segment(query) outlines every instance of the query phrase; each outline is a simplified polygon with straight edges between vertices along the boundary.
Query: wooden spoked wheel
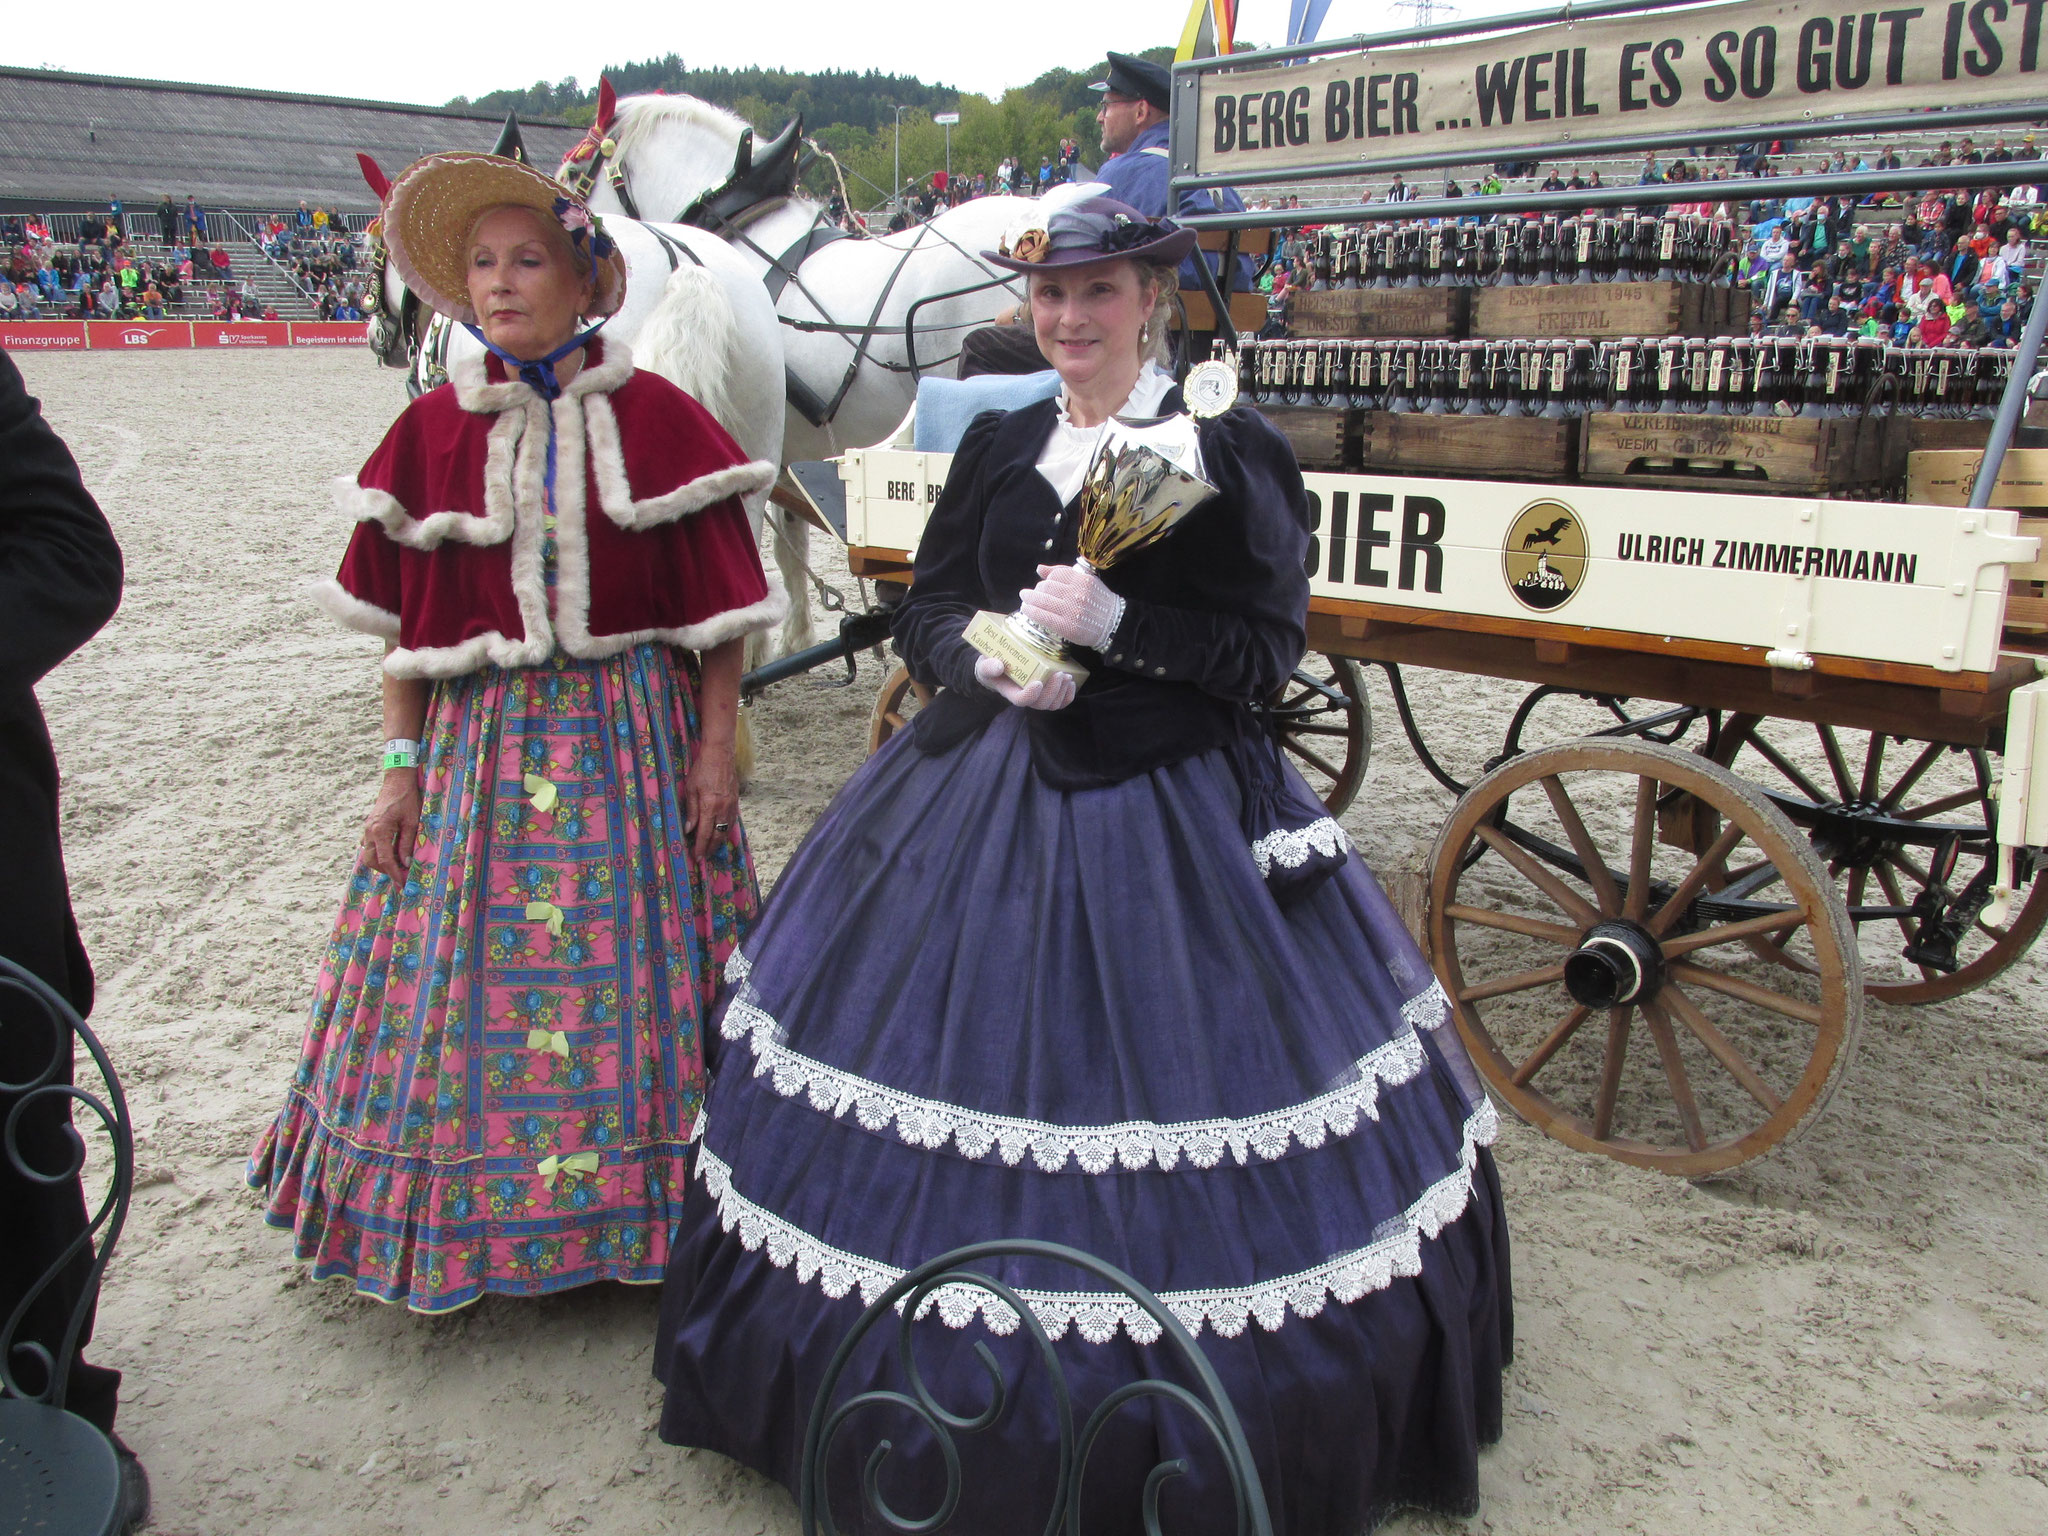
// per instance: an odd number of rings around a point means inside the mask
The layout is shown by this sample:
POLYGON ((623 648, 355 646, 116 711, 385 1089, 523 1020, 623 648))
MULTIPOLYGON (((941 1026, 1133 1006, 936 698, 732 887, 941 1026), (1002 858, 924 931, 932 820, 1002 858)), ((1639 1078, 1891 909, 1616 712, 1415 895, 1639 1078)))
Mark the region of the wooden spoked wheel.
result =
POLYGON ((1860 1021, 1863 985, 1853 931, 1827 874, 1804 840, 1760 791, 1698 754, 1642 741, 1587 739, 1528 752, 1487 773, 1460 801, 1433 848, 1426 938, 1464 1039, 1487 1085, 1523 1119, 1565 1144, 1677 1176, 1701 1177, 1730 1169, 1771 1149, 1821 1108, 1848 1067, 1860 1021), (1659 811, 1677 795, 1693 796, 1717 818, 1718 833, 1702 853, 1674 847, 1659 838, 1659 811), (1767 860, 1775 877, 1735 913, 1714 901, 1708 876, 1733 861, 1767 860), (1781 935, 1810 968, 1796 974, 1750 953, 1747 939, 1781 935))
POLYGON ((1312 653, 1267 703, 1268 714, 1277 719, 1282 747, 1333 817, 1350 806, 1365 778, 1371 751, 1371 719, 1362 666, 1350 658, 1312 653))
MULTIPOLYGON (((1992 761, 1982 750, 1743 713, 1727 720, 1713 743, 1713 759, 1770 793, 1806 835, 1835 883, 1858 935, 1867 995, 1896 1004, 1927 1004, 1967 993, 1997 975, 2035 942, 2048 918, 2048 880, 2036 879, 1999 925, 1985 921, 1981 911, 1995 875, 1996 778, 1992 761), (1930 904, 1925 892, 1943 859, 1941 849, 1902 837, 1904 825, 1954 834, 1953 862, 1930 904), (1929 908, 1939 908, 1933 931, 1921 933, 1929 908)), ((1750 941, 1757 953, 1794 969, 1807 968, 1805 957, 1782 949, 1775 935, 1750 941)), ((1709 883, 1720 891, 1752 875, 1738 859, 1723 867, 1709 883)))
POLYGON ((869 751, 871 755, 895 734, 906 728, 919 709, 931 699, 935 691, 913 681, 905 666, 898 664, 887 676, 871 713, 869 736, 869 751))

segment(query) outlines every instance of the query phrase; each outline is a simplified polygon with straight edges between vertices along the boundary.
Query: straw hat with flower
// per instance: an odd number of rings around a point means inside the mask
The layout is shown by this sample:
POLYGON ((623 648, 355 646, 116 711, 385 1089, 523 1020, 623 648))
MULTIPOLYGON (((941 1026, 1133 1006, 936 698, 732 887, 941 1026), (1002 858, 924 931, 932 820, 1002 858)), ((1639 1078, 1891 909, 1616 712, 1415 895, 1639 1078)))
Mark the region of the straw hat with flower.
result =
POLYGON ((596 297, 587 318, 613 315, 623 303, 628 275, 625 260, 585 202, 541 171, 511 158, 479 152, 451 152, 425 156, 407 167, 392 183, 382 211, 383 234, 389 257, 410 289, 433 309, 467 325, 478 321, 467 294, 468 239, 479 217, 490 209, 507 205, 529 207, 563 229, 582 266, 586 261, 595 269, 596 297))

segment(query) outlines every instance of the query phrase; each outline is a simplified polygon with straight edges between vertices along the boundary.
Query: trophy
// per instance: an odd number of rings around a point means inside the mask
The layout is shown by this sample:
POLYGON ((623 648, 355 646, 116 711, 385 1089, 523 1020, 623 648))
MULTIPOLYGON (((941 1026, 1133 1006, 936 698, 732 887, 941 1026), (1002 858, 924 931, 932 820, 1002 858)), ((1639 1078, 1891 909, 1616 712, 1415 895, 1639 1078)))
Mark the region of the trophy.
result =
MULTIPOLYGON (((1193 417, 1180 414, 1153 419, 1110 418, 1092 459, 1080 495, 1077 566, 1097 574, 1126 556, 1165 537, 1187 513, 1217 493, 1201 476, 1199 447, 1193 417)), ((1007 615, 978 611, 963 636, 979 653, 999 659, 1012 682, 1024 687, 1060 672, 1072 675, 1078 687, 1089 671, 1071 657, 1067 643, 1018 611, 1007 615)), ((1235 367, 1228 367, 1230 394, 1235 395, 1235 367)), ((1224 365, 1211 363, 1200 366, 1224 372, 1224 365)))

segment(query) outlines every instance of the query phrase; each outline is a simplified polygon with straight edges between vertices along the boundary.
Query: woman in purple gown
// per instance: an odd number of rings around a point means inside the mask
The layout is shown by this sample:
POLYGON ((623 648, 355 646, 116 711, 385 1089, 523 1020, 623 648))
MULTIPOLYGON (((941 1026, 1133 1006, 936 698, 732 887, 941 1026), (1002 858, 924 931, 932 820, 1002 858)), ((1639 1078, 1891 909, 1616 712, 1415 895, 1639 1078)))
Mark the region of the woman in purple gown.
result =
MULTIPOLYGON (((996 258, 1029 277, 1035 335, 1062 377, 1061 396, 971 424, 921 544, 895 644, 936 699, 849 781, 792 860, 758 926, 730 962, 697 1168, 670 1260, 654 1365, 666 1387, 663 1438, 724 1453, 796 1488, 808 1412, 833 1351, 869 1300, 919 1264, 971 1241, 1035 1237, 1082 1249, 1140 1279, 1191 1329, 1235 1403, 1280 1534, 1354 1536, 1403 1506, 1466 1514, 1477 1505, 1477 1449, 1500 1434, 1501 1372, 1512 1348, 1507 1236, 1489 1144, 1496 1123, 1429 970, 1375 882, 1257 726, 1250 706, 1284 682, 1304 651, 1310 518, 1289 447, 1254 411, 1236 408, 1198 423, 1200 474, 1218 490, 1167 538, 1098 576, 1075 564, 1079 484, 1108 421, 1181 412, 1182 395, 1153 359, 1189 234, 1096 198, 1021 234, 996 258), (1016 609, 1077 645, 1089 677, 1019 688, 961 638, 976 609, 1016 609)), ((1059 1453, 1052 1395, 1012 1314, 956 1300, 913 1324, 919 1370, 941 1404, 971 1416, 991 1391, 974 1347, 988 1344, 1007 1387, 1005 1412, 984 1433, 956 1435, 963 1499, 947 1529, 989 1536, 1043 1531, 1059 1453)), ((1214 1447, 1181 1408, 1146 1398, 1121 1409, 1088 1462, 1084 1529, 1135 1532, 1146 1473, 1176 1455, 1190 1464, 1161 1491, 1165 1530, 1230 1531, 1234 1508, 1214 1447)), ((992 1264, 1045 1325, 1082 1414, 1118 1385, 1176 1370, 1146 1315, 1075 1269, 1020 1258, 992 1264)), ((849 1439, 893 1441, 879 1489, 904 1517, 932 1514, 947 1485, 941 1448, 909 1414, 870 1408, 849 1439)), ((829 1473, 841 1529, 884 1528, 860 1500, 852 1448, 829 1473)), ((887 1348, 857 1354, 837 1394, 908 1385, 887 1348)))

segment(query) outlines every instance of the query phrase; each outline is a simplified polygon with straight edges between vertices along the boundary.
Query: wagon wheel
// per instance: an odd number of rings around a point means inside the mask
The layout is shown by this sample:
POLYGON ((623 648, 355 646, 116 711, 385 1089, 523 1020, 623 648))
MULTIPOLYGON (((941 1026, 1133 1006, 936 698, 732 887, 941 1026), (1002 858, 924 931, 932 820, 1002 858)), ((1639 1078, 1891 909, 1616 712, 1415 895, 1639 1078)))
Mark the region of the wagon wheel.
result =
POLYGON ((1848 1068, 1861 1016, 1861 969, 1852 929, 1824 869, 1801 836, 1759 790, 1697 754, 1642 741, 1589 739, 1535 750, 1501 765, 1476 783, 1455 808, 1432 852, 1427 940, 1465 1041, 1490 1088, 1523 1119, 1565 1144, 1673 1175, 1695 1177, 1725 1171, 1767 1151, 1819 1110, 1848 1068), (1718 817, 1719 834, 1701 854, 1672 848, 1658 837, 1660 792, 1692 794, 1718 817), (1732 910, 1707 891, 1708 875, 1736 858, 1767 863, 1773 873, 1732 910), (1744 940, 1783 932, 1812 970, 1794 976, 1750 955, 1744 940), (1469 866, 1464 857, 1476 842, 1493 855, 1469 866))
POLYGON ((1363 782, 1368 767, 1371 745, 1370 706, 1361 665, 1348 657, 1311 654, 1268 702, 1266 712, 1278 722, 1281 745, 1332 816, 1339 815, 1351 804, 1363 782))
POLYGON ((869 735, 870 755, 897 733, 907 727, 916 714, 933 696, 935 691, 913 680, 905 666, 898 664, 887 676, 871 712, 869 735))
MULTIPOLYGON (((1867 995, 1895 1004, 1924 1004, 1962 995, 1997 975, 2031 946, 2048 920, 2048 880, 2036 880, 2000 925, 1983 920, 1982 905, 1995 879, 1995 774, 1987 753, 1975 749, 1744 714, 1729 718, 1711 746, 1714 759, 1765 790, 1807 835, 1843 898, 1863 951, 1867 995), (1954 832, 1953 867, 1930 895, 1926 891, 1945 851, 1898 837, 1898 822, 1954 832)), ((1760 937, 1751 946, 1761 955, 1796 969, 1808 968, 1804 958, 1760 937)), ((1742 875, 1740 867, 1729 866, 1709 880, 1716 890, 1742 875)))

